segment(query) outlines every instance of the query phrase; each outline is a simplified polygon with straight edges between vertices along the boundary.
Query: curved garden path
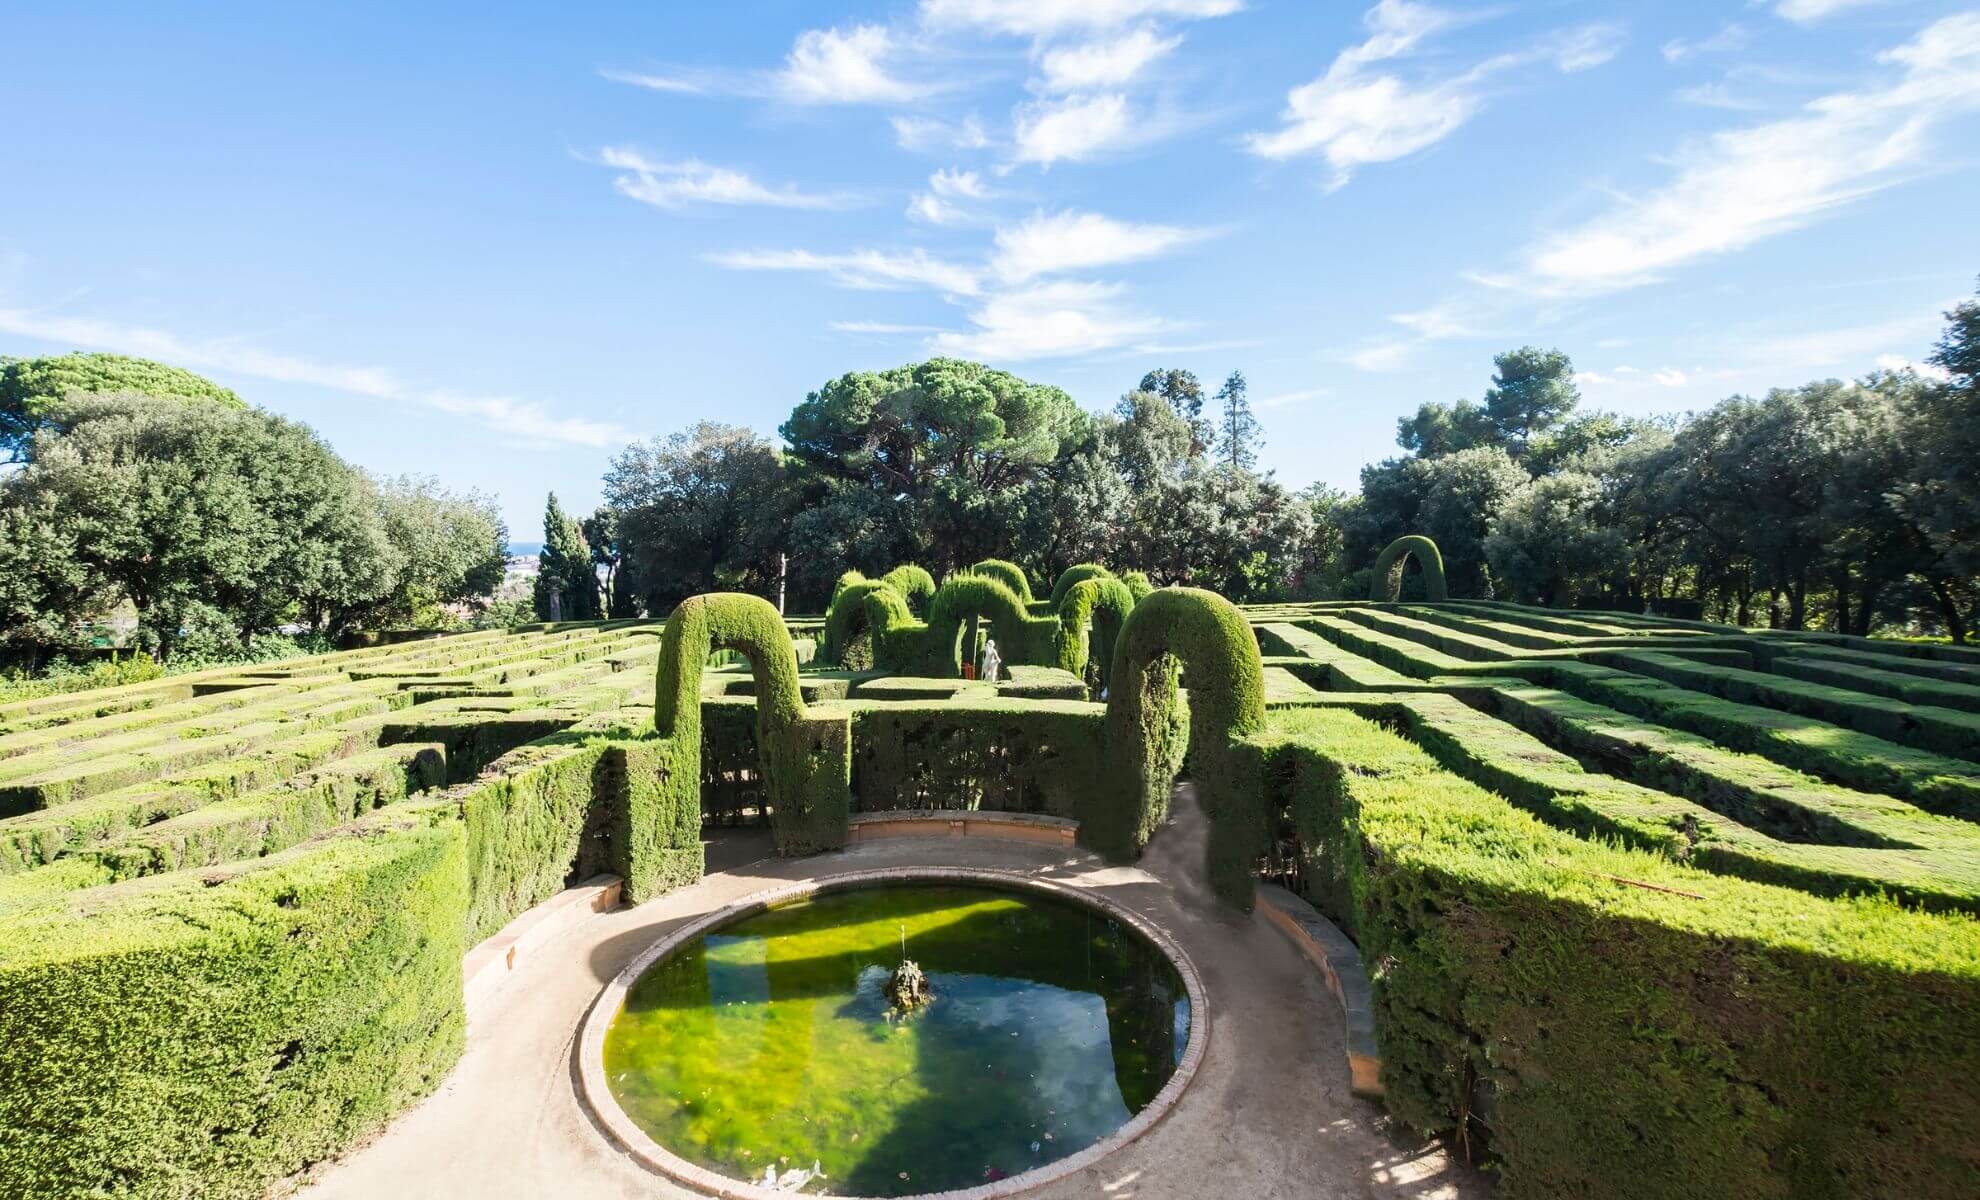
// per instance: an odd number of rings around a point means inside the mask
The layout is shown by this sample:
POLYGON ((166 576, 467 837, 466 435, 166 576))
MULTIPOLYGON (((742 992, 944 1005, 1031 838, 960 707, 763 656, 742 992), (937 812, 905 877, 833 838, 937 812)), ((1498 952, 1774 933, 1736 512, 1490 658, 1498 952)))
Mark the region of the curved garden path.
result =
POLYGON ((594 917, 529 957, 501 984, 470 1026, 465 1055, 438 1092, 340 1162, 321 1164, 301 1193, 306 1200, 368 1200, 376 1196, 653 1198, 691 1195, 633 1162, 599 1130, 578 1098, 573 1066, 577 1030, 599 990, 643 949, 681 923, 760 890, 794 880, 888 866, 934 864, 1021 870, 1101 893, 1164 929, 1190 955, 1206 986, 1213 1025, 1206 1061, 1172 1113, 1145 1136, 1080 1173, 1026 1194, 1054 1198, 1274 1198, 1371 1197, 1453 1200, 1485 1197, 1488 1185, 1442 1152, 1396 1131, 1378 1107, 1350 1094, 1340 1011, 1313 966, 1261 917, 1220 910, 1201 881, 1203 822, 1193 803, 1183 802, 1136 867, 1111 867, 1084 853, 985 839, 897 838, 859 843, 845 851, 803 859, 750 858, 768 850, 767 838, 741 837, 710 845, 710 873, 702 883, 640 906, 594 917))

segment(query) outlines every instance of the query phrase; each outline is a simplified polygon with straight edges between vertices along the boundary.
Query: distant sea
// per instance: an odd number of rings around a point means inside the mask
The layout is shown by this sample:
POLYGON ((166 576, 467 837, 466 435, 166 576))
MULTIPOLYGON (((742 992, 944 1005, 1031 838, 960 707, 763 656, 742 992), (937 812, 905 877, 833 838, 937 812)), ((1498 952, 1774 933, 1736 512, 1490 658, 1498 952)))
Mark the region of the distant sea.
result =
POLYGON ((538 541, 521 541, 511 540, 508 544, 508 552, 511 557, 524 557, 541 555, 542 543, 538 541))

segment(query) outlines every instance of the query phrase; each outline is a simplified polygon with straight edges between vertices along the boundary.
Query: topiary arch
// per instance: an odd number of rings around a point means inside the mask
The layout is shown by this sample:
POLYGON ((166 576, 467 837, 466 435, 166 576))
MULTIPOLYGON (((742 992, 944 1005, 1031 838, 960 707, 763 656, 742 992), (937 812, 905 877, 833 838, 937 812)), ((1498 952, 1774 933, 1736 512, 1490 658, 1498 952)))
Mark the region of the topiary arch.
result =
POLYGON ((1087 579, 1100 578, 1112 578, 1112 572, 1103 565, 1095 563, 1080 563, 1069 567, 1060 574, 1054 585, 1050 598, 1052 606, 1056 609, 1063 605, 1067 595, 1075 585, 1087 579))
POLYGON ((758 745, 765 793, 771 812, 772 829, 780 854, 802 854, 844 845, 850 809, 850 724, 844 712, 806 709, 799 687, 798 664, 788 631, 776 609, 762 598, 736 593, 697 594, 682 602, 667 621, 656 673, 654 724, 665 743, 654 746, 648 762, 656 787, 677 792, 676 803, 689 804, 698 812, 701 781, 701 672, 709 654, 716 649, 734 649, 750 660, 755 682, 758 745))
POLYGON ((1370 587, 1370 600, 1394 602, 1400 599, 1401 581, 1407 558, 1414 555, 1423 572, 1426 600, 1443 601, 1449 599, 1442 558, 1438 547, 1429 537, 1421 535, 1407 535, 1397 539, 1382 551, 1373 568, 1370 587))
POLYGON ((913 612, 925 612, 936 591, 936 582, 927 570, 914 563, 898 565, 881 577, 880 582, 887 584, 900 594, 913 612))
POLYGON ((1235 739, 1260 731, 1264 721, 1263 669, 1257 643, 1243 615, 1230 601, 1208 590, 1166 587, 1136 603, 1115 646, 1104 744, 1109 768, 1101 772, 1104 792, 1082 817, 1082 836, 1094 849, 1119 860, 1137 855, 1165 816, 1178 761, 1178 742, 1186 720, 1189 761, 1199 798, 1211 823, 1206 865, 1213 887, 1222 898, 1248 908, 1252 899, 1253 867, 1266 837, 1261 782, 1256 776, 1256 755, 1245 755, 1235 739), (1187 675, 1189 704, 1185 715, 1169 663, 1172 655, 1187 675))
POLYGON ((1028 577, 1022 569, 1015 564, 1004 560, 991 558, 979 561, 958 575, 986 575, 998 580, 1013 592, 1021 604, 1029 605, 1034 599, 1028 577))
POLYGON ((954 677, 961 673, 961 640, 966 620, 975 615, 988 620, 1005 663, 1042 664, 1053 662, 1060 621, 1057 617, 1033 617, 1024 600, 995 573, 978 573, 974 569, 945 578, 932 603, 921 655, 915 669, 931 675, 954 677))
POLYGON ((1097 664, 1099 685, 1106 686, 1111 669, 1113 652, 1119 633, 1135 604, 1134 597, 1124 584, 1110 576, 1085 578, 1069 586, 1058 609, 1058 627, 1055 643, 1055 665, 1077 676, 1084 677, 1089 663, 1097 664), (1089 623, 1093 626, 1090 639, 1087 632, 1089 623))

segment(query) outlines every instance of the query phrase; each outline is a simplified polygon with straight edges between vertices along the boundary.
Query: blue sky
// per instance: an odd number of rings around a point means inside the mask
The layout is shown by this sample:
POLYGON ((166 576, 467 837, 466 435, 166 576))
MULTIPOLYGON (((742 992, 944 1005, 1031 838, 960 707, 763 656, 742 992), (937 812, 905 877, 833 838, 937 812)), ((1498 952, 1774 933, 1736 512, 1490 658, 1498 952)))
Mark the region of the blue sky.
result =
POLYGON ((1247 374, 1269 438, 1263 460, 1287 482, 1353 485, 1360 465, 1393 452, 1394 420, 1421 402, 1479 395, 1495 351, 1530 341, 1572 354, 1589 404, 1631 412, 1679 411, 1745 392, 1922 359, 1949 304, 1972 292, 1980 253, 1980 10, 1906 0, 1606 5, 1533 0, 1483 6, 1224 0, 946 0, 831 6, 788 2, 726 5, 8 5, 0 102, 9 171, 0 193, 0 353, 114 349, 192 366, 323 432, 346 457, 380 473, 420 472, 499 494, 516 538, 534 538, 546 489, 587 510, 613 451, 707 417, 771 432, 806 392, 839 373, 958 353, 1059 385, 1098 411, 1154 365, 1247 374))

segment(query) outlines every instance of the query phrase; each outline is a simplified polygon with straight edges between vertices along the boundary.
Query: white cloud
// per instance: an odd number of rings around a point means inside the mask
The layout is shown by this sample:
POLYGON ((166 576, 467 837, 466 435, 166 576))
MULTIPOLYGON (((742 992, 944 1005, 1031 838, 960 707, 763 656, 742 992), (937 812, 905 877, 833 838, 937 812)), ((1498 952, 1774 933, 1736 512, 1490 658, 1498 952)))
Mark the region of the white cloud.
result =
POLYGON ((808 104, 900 102, 915 99, 929 90, 890 75, 886 62, 900 50, 892 33, 883 26, 861 25, 845 31, 831 29, 809 30, 799 35, 777 77, 779 95, 792 102, 808 104))
POLYGON ((1114 29, 1153 18, 1202 19, 1225 16, 1242 10, 1242 0, 922 0, 920 10, 923 21, 934 26, 962 26, 1021 36, 1044 37, 1082 31, 1114 29))
POLYGON ((913 219, 936 225, 956 224, 968 219, 970 214, 953 200, 959 199, 980 200, 989 198, 990 192, 976 172, 957 169, 941 169, 930 175, 928 191, 913 194, 907 208, 907 215, 913 219))
POLYGON ((1598 23, 1567 30, 1556 36, 1546 52, 1557 68, 1565 73, 1573 73, 1603 65, 1615 57, 1625 40, 1625 35, 1618 25, 1598 23))
POLYGON ((1661 386, 1674 388, 1683 386, 1689 381, 1686 373, 1675 368, 1666 367, 1655 371, 1651 377, 1654 382, 1661 386))
POLYGON ((1461 311, 1458 304, 1447 301, 1422 310, 1391 315, 1390 320, 1409 329, 1423 339, 1443 340, 1478 336, 1470 321, 1461 311))
POLYGON ((1048 49, 1039 58, 1045 86, 1054 91, 1077 91, 1120 86, 1128 83, 1144 69, 1173 51, 1183 41, 1180 36, 1162 37, 1152 27, 1142 26, 1116 38, 1048 49))
POLYGON ((606 448, 636 440, 637 434, 605 422, 555 415, 542 404, 509 398, 411 387, 383 369, 340 366, 253 348, 233 339, 198 341, 158 330, 90 318, 54 316, 23 309, 0 309, 0 332, 62 344, 107 350, 164 360, 186 368, 285 383, 305 384, 394 405, 413 404, 472 420, 506 436, 606 448))
POLYGON ((1932 128, 1956 114, 1980 107, 1980 14, 1964 14, 1935 22, 1909 42, 1881 56, 1882 61, 1902 67, 1902 76, 1884 87, 1821 96, 1791 118, 1715 134, 1680 153, 1675 177, 1650 194, 1542 241, 1529 252, 1528 270, 1536 290, 1564 293, 1602 292, 1646 282, 1695 259, 1733 252, 1768 237, 1804 226, 1863 196, 1894 184, 1930 165, 1932 128))
POLYGON ((1067 211, 1053 214, 1037 213, 1015 226, 1001 227, 996 231, 992 270, 1001 278, 1015 283, 1043 274, 1073 271, 1154 258, 1205 235, 1200 231, 1165 225, 1122 222, 1094 213, 1067 211))
POLYGON ((1921 362, 1897 354, 1882 354, 1875 357, 1874 364, 1878 369, 1890 372, 1912 372, 1928 378, 1943 382, 1950 379, 1950 373, 1943 368, 1933 364, 1921 362))
POLYGON ((1574 372, 1573 379, 1577 386, 1603 386, 1615 382, 1613 378, 1591 370, 1578 370, 1574 372))
POLYGON ((684 94, 703 94, 710 89, 705 81, 678 75, 668 75, 610 70, 602 70, 598 73, 607 80, 631 85, 655 91, 684 94))
POLYGON ((933 258, 920 249, 907 253, 860 251, 843 254, 817 254, 806 250, 725 252, 708 256, 708 262, 736 270, 813 272, 824 274, 842 286, 863 290, 884 290, 923 287, 962 296, 972 296, 981 291, 981 278, 976 268, 933 258))
POLYGON ((1674 39, 1664 44, 1662 54, 1667 62, 1676 63, 1707 54, 1731 53, 1742 49, 1749 43, 1751 36, 1748 28, 1733 22, 1724 26, 1708 37, 1695 41, 1674 39))
POLYGON ((1408 366, 1414 353, 1418 348, 1417 343, 1410 341, 1392 341, 1372 344, 1342 356, 1350 365, 1361 371, 1372 373, 1389 373, 1402 370, 1408 366))
POLYGON ((992 294, 968 316, 973 330, 945 332, 934 337, 930 347, 940 353, 997 361, 1018 361, 1075 356, 1129 346, 1170 327, 1164 320, 1120 305, 1121 285, 1068 280, 1047 282, 992 294))
POLYGON ((968 214, 960 208, 931 193, 921 192, 912 195, 904 213, 911 219, 933 225, 947 225, 959 223, 967 218, 968 214))
POLYGON ((1080 96, 1026 106, 1018 112, 1015 161, 1047 165, 1060 160, 1077 161, 1129 141, 1131 134, 1127 98, 1117 93, 1080 96))
POLYGON ((1877 2, 1877 0, 1780 0, 1775 6, 1775 12, 1785 19, 1799 23, 1809 23, 1821 20, 1840 12, 1877 2))
POLYGON ((985 148, 989 141, 978 118, 972 114, 956 124, 929 117, 897 116, 890 117, 890 123, 895 133, 897 143, 902 149, 919 152, 953 149, 969 150, 985 148))
POLYGON ((1323 75, 1289 91, 1280 129, 1246 135, 1246 145, 1254 155, 1279 161, 1313 154, 1324 158, 1335 170, 1334 186, 1344 184, 1357 166, 1396 160, 1438 143, 1466 123, 1484 104, 1483 83, 1494 75, 1532 62, 1549 61, 1562 72, 1582 71, 1609 61, 1621 46, 1621 30, 1608 24, 1582 26, 1547 35, 1525 49, 1492 57, 1458 74, 1415 84, 1393 74, 1370 74, 1369 66, 1406 56, 1426 38, 1460 22, 1458 14, 1405 0, 1383 0, 1363 14, 1369 37, 1339 53, 1323 75))
POLYGON ((936 171, 929 178, 930 190, 936 195, 948 198, 986 199, 991 193, 977 172, 950 168, 936 171))
POLYGON ((743 172, 690 159, 670 162, 650 159, 630 148, 608 147, 599 152, 599 163, 626 172, 614 179, 614 186, 627 197, 661 208, 676 209, 694 204, 742 205, 810 209, 841 208, 853 202, 850 197, 804 192, 789 186, 776 190, 762 185, 743 172))

